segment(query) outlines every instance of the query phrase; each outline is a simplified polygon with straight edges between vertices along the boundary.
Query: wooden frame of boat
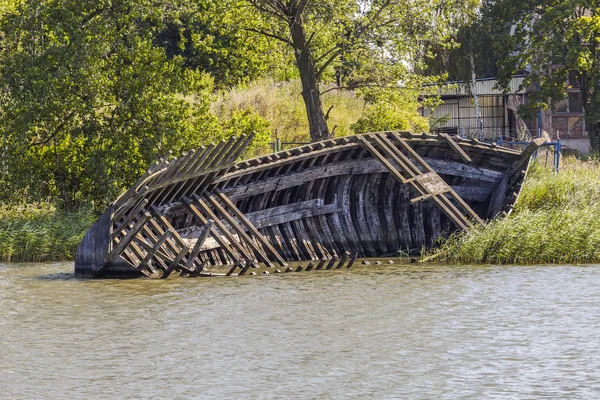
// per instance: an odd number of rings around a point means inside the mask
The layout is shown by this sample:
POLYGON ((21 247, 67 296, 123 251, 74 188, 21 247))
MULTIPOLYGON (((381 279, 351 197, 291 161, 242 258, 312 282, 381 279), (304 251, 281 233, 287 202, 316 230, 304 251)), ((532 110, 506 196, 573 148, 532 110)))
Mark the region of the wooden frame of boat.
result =
POLYGON ((160 159, 128 190, 119 197, 84 237, 77 251, 75 269, 76 277, 143 276, 165 278, 175 271, 188 276, 240 275, 267 270, 286 272, 350 267, 357 257, 376 257, 418 253, 435 245, 439 237, 457 230, 467 230, 489 218, 510 213, 517 197, 532 155, 543 142, 539 139, 532 142, 521 152, 481 142, 443 135, 416 135, 405 132, 380 132, 332 139, 241 162, 235 162, 254 137, 244 136, 188 152, 173 160, 160 159), (288 262, 309 261, 306 267, 290 268, 288 262))

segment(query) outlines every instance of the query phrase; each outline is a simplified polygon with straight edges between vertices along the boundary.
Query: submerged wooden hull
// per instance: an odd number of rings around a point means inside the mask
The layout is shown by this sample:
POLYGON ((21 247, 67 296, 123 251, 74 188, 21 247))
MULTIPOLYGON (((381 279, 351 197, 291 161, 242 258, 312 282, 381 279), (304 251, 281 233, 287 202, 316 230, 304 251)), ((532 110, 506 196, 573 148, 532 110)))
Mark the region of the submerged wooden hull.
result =
POLYGON ((119 198, 85 237, 79 248, 75 268, 78 277, 94 277, 126 273, 166 278, 173 270, 190 275, 209 273, 212 266, 232 265, 230 273, 244 274, 252 267, 281 265, 286 267, 287 262, 307 260, 336 260, 352 257, 394 256, 417 253, 436 245, 439 237, 460 229, 467 230, 487 219, 510 212, 519 192, 531 156, 540 143, 535 141, 522 152, 473 141, 463 141, 443 135, 436 136, 391 132, 384 132, 329 140, 238 163, 233 162, 248 142, 248 138, 233 139, 226 143, 188 153, 173 161, 160 160, 127 192, 119 198))

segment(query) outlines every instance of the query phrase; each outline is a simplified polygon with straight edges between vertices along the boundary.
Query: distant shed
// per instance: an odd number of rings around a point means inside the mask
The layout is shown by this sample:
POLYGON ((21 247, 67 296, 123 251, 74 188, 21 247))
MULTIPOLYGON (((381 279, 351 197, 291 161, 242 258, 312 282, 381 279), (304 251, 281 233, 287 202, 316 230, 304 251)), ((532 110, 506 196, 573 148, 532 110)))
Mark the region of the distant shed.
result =
MULTIPOLYGON (((509 88, 507 92, 496 89, 497 80, 493 78, 477 80, 475 90, 478 96, 484 138, 496 139, 500 137, 509 138, 517 138, 527 134, 530 128, 523 120, 519 118, 516 112, 519 105, 527 101, 524 85, 524 75, 513 77, 509 84, 509 88)), ((448 133, 456 134, 463 137, 476 137, 480 136, 477 131, 477 115, 472 93, 470 89, 470 83, 460 82, 448 82, 440 93, 443 103, 433 109, 426 107, 421 109, 422 115, 428 118, 433 114, 433 118, 437 121, 438 130, 448 133)))

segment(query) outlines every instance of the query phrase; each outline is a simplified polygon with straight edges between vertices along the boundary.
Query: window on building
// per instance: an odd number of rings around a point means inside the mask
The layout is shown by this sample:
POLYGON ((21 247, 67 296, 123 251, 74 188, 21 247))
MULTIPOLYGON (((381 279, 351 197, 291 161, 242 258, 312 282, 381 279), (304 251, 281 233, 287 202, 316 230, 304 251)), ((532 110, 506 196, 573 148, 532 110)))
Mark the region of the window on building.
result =
POLYGON ((582 94, 579 92, 573 92, 568 94, 568 102, 569 112, 574 113, 579 113, 583 112, 583 103, 582 94))

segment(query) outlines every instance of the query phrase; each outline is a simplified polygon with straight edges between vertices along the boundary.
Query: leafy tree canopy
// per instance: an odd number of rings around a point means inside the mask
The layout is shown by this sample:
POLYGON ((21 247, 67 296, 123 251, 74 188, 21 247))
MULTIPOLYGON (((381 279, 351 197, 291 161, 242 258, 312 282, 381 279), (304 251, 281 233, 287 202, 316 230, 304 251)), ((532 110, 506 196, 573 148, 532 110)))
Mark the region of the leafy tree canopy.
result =
POLYGON ((536 88, 530 96, 530 103, 522 110, 526 114, 531 114, 541 107, 547 108, 566 97, 568 92, 567 79, 581 88, 586 124, 592 128, 590 139, 591 150, 597 152, 600 148, 598 126, 599 114, 600 76, 600 5, 596 0, 505 0, 489 2, 485 11, 504 29, 504 34, 497 37, 496 46, 499 56, 500 82, 506 85, 514 73, 521 70, 531 70, 526 82, 536 88))
POLYGON ((185 59, 178 55, 167 56, 164 49, 156 45, 156 39, 172 17, 168 12, 171 3, 146 0, 125 0, 88 2, 79 0, 31 0, 6 13, 0 21, 0 32, 4 32, 0 42, 0 137, 1 153, 0 191, 4 200, 36 200, 58 197, 67 208, 90 200, 100 207, 126 187, 160 155, 195 147, 216 137, 220 130, 219 121, 208 111, 214 86, 212 80, 206 73, 184 67, 185 59))
POLYGON ((389 89, 410 81, 415 82, 415 72, 419 71, 427 58, 435 56, 430 52, 436 46, 451 45, 450 38, 455 29, 471 17, 478 4, 476 0, 460 1, 416 0, 408 2, 397 0, 233 0, 239 9, 245 4, 253 6, 259 13, 260 17, 238 21, 243 29, 275 40, 293 52, 303 88, 303 95, 310 124, 310 132, 313 140, 320 140, 330 136, 320 98, 321 92, 319 82, 337 80, 338 86, 353 89, 363 87, 389 89))

